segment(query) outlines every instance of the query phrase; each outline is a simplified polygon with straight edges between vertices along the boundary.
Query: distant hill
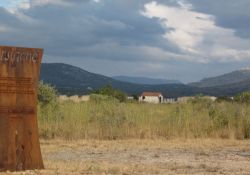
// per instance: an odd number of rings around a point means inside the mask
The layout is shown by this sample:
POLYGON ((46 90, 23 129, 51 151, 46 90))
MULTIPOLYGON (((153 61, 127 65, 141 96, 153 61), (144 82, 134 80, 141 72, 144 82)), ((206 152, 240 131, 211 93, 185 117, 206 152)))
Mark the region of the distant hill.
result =
POLYGON ((189 95, 193 95, 197 93, 197 88, 188 86, 182 84, 148 85, 143 85, 115 80, 109 77, 89 72, 77 67, 71 65, 59 63, 44 63, 41 67, 41 80, 52 85, 56 87, 61 94, 72 95, 79 95, 88 94, 94 90, 98 89, 106 85, 111 85, 115 88, 119 89, 131 95, 134 94, 140 95, 143 91, 158 91, 162 92, 165 96, 172 97, 185 96, 189 95))
POLYGON ((122 76, 113 76, 112 78, 119 81, 128 82, 138 84, 156 85, 163 84, 183 84, 180 81, 176 80, 159 79, 150 78, 144 77, 138 77, 122 76))
POLYGON ((118 82, 109 77, 107 77, 102 75, 91 73, 80 68, 66 64, 59 63, 55 63, 47 64, 49 63, 44 63, 41 67, 41 80, 54 86, 61 92, 63 93, 70 94, 78 93, 85 94, 90 92, 94 90, 109 84, 113 85, 118 83, 118 82))
POLYGON ((112 85, 114 88, 119 89, 125 92, 129 95, 140 95, 144 91, 153 91, 162 92, 164 96, 173 98, 177 97, 186 96, 192 96, 201 93, 205 95, 222 96, 229 95, 227 96, 232 96, 244 91, 250 90, 250 70, 245 69, 245 70, 236 71, 231 73, 216 77, 210 78, 205 79, 200 82, 187 85, 183 84, 164 84, 154 85, 138 84, 120 81, 113 79, 113 78, 89 72, 77 67, 71 65, 58 63, 54 63, 48 64, 42 64, 41 71, 41 80, 52 85, 56 87, 60 94, 71 95, 81 95, 88 94, 106 85, 112 85))
POLYGON ((210 87, 206 87, 200 88, 204 94, 207 94, 215 96, 233 96, 237 94, 245 91, 249 91, 250 89, 250 79, 246 79, 248 80, 242 80, 244 81, 228 84, 222 85, 210 87))
POLYGON ((225 86, 229 85, 236 84, 237 87, 237 84, 243 86, 241 85, 246 84, 243 82, 247 82, 250 81, 250 69, 243 69, 241 70, 235 71, 230 73, 219 76, 214 77, 210 78, 206 78, 200 81, 201 82, 190 83, 189 85, 196 87, 210 87, 225 86))

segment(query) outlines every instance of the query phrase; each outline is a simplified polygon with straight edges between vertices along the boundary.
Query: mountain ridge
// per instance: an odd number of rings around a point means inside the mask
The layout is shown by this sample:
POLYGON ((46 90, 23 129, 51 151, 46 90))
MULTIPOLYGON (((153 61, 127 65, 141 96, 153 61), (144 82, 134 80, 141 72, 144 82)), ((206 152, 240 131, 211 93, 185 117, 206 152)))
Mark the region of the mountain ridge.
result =
POLYGON ((157 78, 141 77, 137 76, 139 77, 125 76, 121 75, 119 76, 114 76, 110 77, 113 78, 113 79, 125 82, 133 83, 138 84, 156 85, 165 84, 183 84, 183 83, 177 80, 163 79, 157 78))
POLYGON ((250 69, 240 69, 242 70, 237 70, 232 72, 217 76, 208 78, 205 78, 198 82, 189 83, 188 85, 196 87, 214 87, 219 86, 228 85, 236 83, 239 83, 245 81, 250 80, 250 69))
POLYGON ((181 84, 149 85, 144 85, 126 82, 115 80, 110 77, 105 76, 89 72, 75 66, 70 65, 62 63, 43 63, 41 67, 41 80, 56 87, 59 93, 69 95, 75 95, 75 94, 79 95, 88 94, 95 90, 100 88, 106 85, 111 85, 115 88, 123 91, 130 95, 136 94, 137 95, 141 94, 144 91, 161 91, 165 96, 172 97, 177 97, 181 95, 184 96, 197 93, 196 90, 197 88, 192 87, 181 84))
POLYGON ((216 77, 209 78, 203 79, 203 82, 207 82, 208 86, 205 84, 199 85, 200 82, 193 83, 189 84, 160 84, 156 85, 138 84, 120 81, 114 79, 110 77, 102 75, 89 72, 82 69, 78 67, 66 64, 60 63, 43 63, 41 67, 41 80, 52 85, 56 87, 60 94, 71 95, 82 95, 91 93, 96 90, 106 85, 112 85, 114 88, 119 89, 125 92, 129 95, 139 95, 145 91, 157 91, 162 92, 164 96, 171 98, 175 98, 183 96, 192 96, 197 94, 201 94, 215 96, 232 96, 244 91, 250 90, 250 70, 241 70, 236 71, 216 77), (224 77, 226 81, 222 81, 224 77), (208 84, 209 81, 212 84, 208 84), (221 83, 216 83, 219 81, 221 83))

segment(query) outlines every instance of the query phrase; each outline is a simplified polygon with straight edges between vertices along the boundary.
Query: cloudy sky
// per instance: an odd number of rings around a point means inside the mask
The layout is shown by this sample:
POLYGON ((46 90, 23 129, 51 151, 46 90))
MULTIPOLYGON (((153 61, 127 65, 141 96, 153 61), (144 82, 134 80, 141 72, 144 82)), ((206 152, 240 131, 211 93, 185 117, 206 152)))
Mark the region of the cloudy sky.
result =
POLYGON ((172 79, 176 79, 186 82, 196 81, 200 79, 225 73, 238 69, 250 66, 250 0, 126 0, 0 0, 0 44, 31 47, 45 48, 44 62, 61 62, 75 65, 91 72, 99 73, 110 76, 117 75, 142 76, 172 79))

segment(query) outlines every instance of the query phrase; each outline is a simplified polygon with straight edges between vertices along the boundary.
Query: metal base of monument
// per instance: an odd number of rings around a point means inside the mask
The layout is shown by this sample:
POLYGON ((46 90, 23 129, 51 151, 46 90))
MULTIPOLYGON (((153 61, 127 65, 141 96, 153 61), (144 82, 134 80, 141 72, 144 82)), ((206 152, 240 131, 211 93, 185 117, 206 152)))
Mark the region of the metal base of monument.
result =
POLYGON ((14 47, 0 46, 0 171, 20 171, 36 169, 44 169, 40 147, 38 131, 37 116, 37 86, 39 78, 41 60, 42 58, 43 50, 41 49, 22 48, 14 47))
POLYGON ((4 171, 8 170, 13 171, 19 171, 35 169, 43 169, 44 167, 41 155, 39 142, 37 132, 34 127, 36 122, 32 116, 14 116, 7 119, 2 116, 0 120, 1 126, 0 133, 6 133, 8 137, 3 138, 1 134, 1 139, 0 144, 1 142, 0 150, 2 151, 1 156, 0 169, 4 171), (3 123, 5 126, 1 127, 3 123))

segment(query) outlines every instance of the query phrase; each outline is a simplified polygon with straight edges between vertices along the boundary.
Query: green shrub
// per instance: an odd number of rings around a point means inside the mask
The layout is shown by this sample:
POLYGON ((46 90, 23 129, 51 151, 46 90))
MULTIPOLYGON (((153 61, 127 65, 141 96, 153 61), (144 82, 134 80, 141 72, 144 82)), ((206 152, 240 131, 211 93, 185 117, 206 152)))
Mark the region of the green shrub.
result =
POLYGON ((112 101, 119 102, 119 100, 111 96, 104 95, 98 94, 91 94, 90 97, 90 101, 95 103, 99 103, 103 101, 112 101))
POLYGON ((218 109, 210 109, 209 114, 209 116, 212 120, 213 125, 215 128, 216 129, 225 129, 223 128, 228 127, 229 121, 227 115, 222 111, 218 109))
POLYGON ((127 95, 123 92, 119 90, 113 89, 111 85, 107 85, 100 89, 95 91, 94 94, 98 94, 108 96, 113 97, 117 99, 121 102, 125 102, 127 99, 127 95))
POLYGON ((216 102, 220 102, 218 103, 225 102, 233 102, 233 99, 231 97, 225 96, 220 96, 222 97, 217 97, 216 102))
POLYGON ((56 89, 48 84, 45 84, 42 82, 39 83, 38 94, 38 117, 41 125, 43 125, 40 134, 45 138, 49 138, 53 137, 54 133, 48 128, 48 123, 50 123, 53 121, 59 120, 60 116, 59 111, 59 105, 57 93, 56 89))
POLYGON ((248 91, 249 92, 244 92, 240 94, 238 94, 238 95, 234 97, 234 99, 236 102, 245 103, 250 103, 250 92, 248 91))
POLYGON ((46 105, 55 104, 57 101, 57 93, 56 89, 48 84, 44 84, 43 82, 39 82, 38 91, 38 100, 40 104, 45 106, 46 105))

